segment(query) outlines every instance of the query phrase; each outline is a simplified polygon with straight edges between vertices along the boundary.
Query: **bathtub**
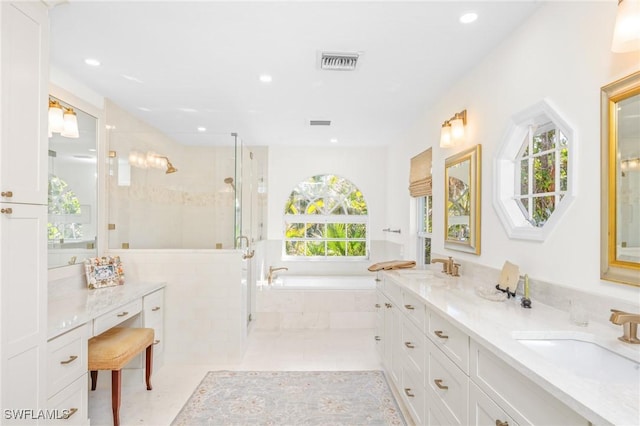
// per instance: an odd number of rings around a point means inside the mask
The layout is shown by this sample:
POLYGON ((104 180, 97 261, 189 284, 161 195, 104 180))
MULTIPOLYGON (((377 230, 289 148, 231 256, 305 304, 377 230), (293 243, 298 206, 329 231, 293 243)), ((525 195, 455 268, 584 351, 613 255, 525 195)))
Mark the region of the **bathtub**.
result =
POLYGON ((318 276, 286 275, 283 274, 275 279, 269 288, 276 290, 371 290, 375 289, 375 275, 329 276, 318 276))
POLYGON ((271 286, 264 280, 256 293, 255 328, 273 330, 285 329, 320 329, 361 328, 374 329, 376 321, 376 289, 375 275, 347 276, 304 276, 288 275, 284 274, 277 276, 271 286))

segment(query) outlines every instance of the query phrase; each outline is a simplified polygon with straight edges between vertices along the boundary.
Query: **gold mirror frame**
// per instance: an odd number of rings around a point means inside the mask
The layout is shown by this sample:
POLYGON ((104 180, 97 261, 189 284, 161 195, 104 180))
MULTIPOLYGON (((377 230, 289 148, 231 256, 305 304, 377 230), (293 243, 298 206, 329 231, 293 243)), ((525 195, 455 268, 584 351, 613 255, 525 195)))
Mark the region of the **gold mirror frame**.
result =
MULTIPOLYGON (((622 163, 624 159, 620 157, 620 147, 618 137, 619 124, 618 119, 619 103, 635 96, 640 96, 640 72, 636 72, 624 78, 602 87, 601 92, 601 269, 600 279, 636 286, 640 286, 640 262, 630 258, 625 258, 618 252, 618 246, 625 248, 625 241, 618 241, 619 230, 617 220, 622 206, 618 196, 618 189, 624 174, 622 163)), ((640 173, 639 169, 632 173, 640 173)))
POLYGON ((445 248, 476 254, 480 254, 481 182, 481 144, 445 159, 445 187, 444 236, 445 248))

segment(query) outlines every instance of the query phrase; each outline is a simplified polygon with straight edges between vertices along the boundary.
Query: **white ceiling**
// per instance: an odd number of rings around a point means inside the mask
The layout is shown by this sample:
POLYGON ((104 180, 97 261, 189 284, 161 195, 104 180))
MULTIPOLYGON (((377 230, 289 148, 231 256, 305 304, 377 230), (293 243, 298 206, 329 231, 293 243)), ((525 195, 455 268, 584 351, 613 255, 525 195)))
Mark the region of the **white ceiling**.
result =
MULTIPOLYGON (((71 1, 51 8, 51 64, 183 144, 215 145, 231 142, 230 134, 235 131, 248 145, 330 145, 330 138, 338 138, 337 146, 366 146, 389 145, 413 123, 438 96, 504 39, 540 4, 535 1, 441 1, 311 2, 303 1, 127 2, 71 1), (362 53, 355 72, 318 70, 318 55, 320 51, 362 53), (475 23, 463 25, 458 20, 461 14, 473 10, 480 16, 475 23), (330 128, 309 127, 311 119, 332 120, 330 128), (84 64, 84 58, 96 58, 102 63, 98 68, 84 64), (260 74, 270 74, 274 80, 269 84, 259 81, 260 74), (198 133, 197 126, 206 126, 207 132, 198 133)), ((457 111, 442 111, 443 121, 457 111)))

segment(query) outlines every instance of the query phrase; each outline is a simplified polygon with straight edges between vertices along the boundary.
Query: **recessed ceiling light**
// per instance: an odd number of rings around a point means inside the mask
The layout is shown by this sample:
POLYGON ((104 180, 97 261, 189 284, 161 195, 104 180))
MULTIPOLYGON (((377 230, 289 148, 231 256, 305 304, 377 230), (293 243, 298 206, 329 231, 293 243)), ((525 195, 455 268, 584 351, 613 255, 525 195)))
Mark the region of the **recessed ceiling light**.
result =
POLYGON ((462 15, 459 19, 461 23, 466 23, 464 24, 470 23, 476 21, 478 17, 477 13, 473 12, 469 12, 462 15))
POLYGON ((337 143, 338 141, 338 139, 336 138, 331 138, 330 141, 332 143, 337 143))
POLYGON ((196 129, 200 132, 205 132, 207 129, 205 127, 201 126, 196 129))
POLYGON ((138 107, 138 109, 142 111, 147 112, 152 111, 148 108, 144 107, 138 107))
POLYGON ((180 111, 185 112, 194 113, 192 112, 197 112, 197 110, 192 108, 179 108, 180 111))
POLYGON ((101 65, 100 61, 99 61, 96 59, 90 58, 88 58, 84 60, 85 64, 96 67, 101 65))
POLYGON ((272 82, 272 76, 267 74, 263 74, 259 76, 259 79, 261 82, 268 83, 272 82))
POLYGON ((87 150, 90 152, 96 152, 96 149, 90 148, 87 150))

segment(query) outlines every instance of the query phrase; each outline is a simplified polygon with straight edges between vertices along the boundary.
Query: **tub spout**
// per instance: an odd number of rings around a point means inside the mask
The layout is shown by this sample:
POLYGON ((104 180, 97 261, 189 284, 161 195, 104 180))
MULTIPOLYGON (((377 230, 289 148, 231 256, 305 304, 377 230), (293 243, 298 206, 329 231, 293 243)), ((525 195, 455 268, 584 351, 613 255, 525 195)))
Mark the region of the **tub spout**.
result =
POLYGON ((275 268, 272 266, 270 266, 267 278, 268 284, 271 285, 273 280, 274 279, 276 275, 275 272, 281 270, 288 270, 288 268, 286 267, 279 267, 275 268))

